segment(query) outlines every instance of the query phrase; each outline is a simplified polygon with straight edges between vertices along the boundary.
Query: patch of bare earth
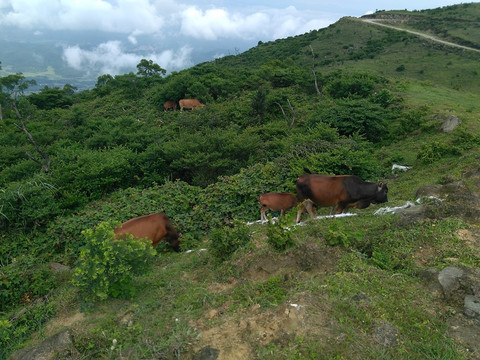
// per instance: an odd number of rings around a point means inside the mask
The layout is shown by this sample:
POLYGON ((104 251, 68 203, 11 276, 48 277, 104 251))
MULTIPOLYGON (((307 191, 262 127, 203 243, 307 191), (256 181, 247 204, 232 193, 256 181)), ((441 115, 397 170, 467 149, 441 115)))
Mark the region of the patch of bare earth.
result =
MULTIPOLYGON (((265 349, 271 344, 286 346, 297 336, 302 335, 314 336, 320 339, 331 339, 333 335, 331 320, 327 315, 329 309, 323 309, 321 298, 324 294, 296 293, 284 303, 274 308, 263 308, 257 303, 247 309, 242 309, 232 313, 229 309, 231 303, 228 301, 219 308, 209 310, 203 318, 190 324, 199 334, 197 341, 191 347, 187 358, 192 358, 204 348, 208 347, 218 349, 218 360, 238 360, 258 358, 257 350, 265 349)), ((267 253, 243 257, 240 263, 235 264, 240 270, 241 278, 233 281, 228 284, 212 284, 210 290, 218 294, 230 291, 241 281, 263 282, 275 276, 279 276, 289 279, 298 279, 308 277, 321 277, 335 268, 336 261, 340 256, 340 249, 331 247, 326 247, 315 244, 307 244, 287 254, 267 253)))

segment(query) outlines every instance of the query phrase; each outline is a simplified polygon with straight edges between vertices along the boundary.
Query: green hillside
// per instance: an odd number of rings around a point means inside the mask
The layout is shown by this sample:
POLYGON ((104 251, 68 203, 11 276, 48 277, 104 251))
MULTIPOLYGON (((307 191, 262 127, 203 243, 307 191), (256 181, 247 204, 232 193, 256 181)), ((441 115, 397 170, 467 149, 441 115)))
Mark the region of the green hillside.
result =
MULTIPOLYGON (((62 331, 70 341, 54 351, 53 359, 477 359, 480 355, 479 316, 463 303, 480 297, 480 228, 479 121, 480 105, 478 23, 479 4, 472 3, 419 12, 380 11, 366 18, 344 18, 326 29, 262 44, 236 56, 229 56, 164 76, 161 68, 147 61, 138 64, 138 73, 99 77, 94 89, 78 92, 72 87, 46 89, 22 97, 29 80, 20 75, 1 77, 0 168, 0 357, 31 358, 28 349, 62 331), (295 180, 307 169, 314 173, 356 175, 367 181, 382 181, 388 183, 388 203, 351 210, 351 216, 311 220, 303 214, 304 226, 294 226, 295 210, 275 223, 261 224, 258 195, 268 192, 295 192, 295 180), (148 242, 130 240, 114 241, 113 228, 131 218, 156 212, 166 213, 182 237, 182 252, 176 253, 164 242, 152 252, 148 242), (207 106, 189 111, 163 111, 164 101, 195 97, 207 106), (444 269, 463 272, 456 288, 448 293, 436 279, 444 269), (365 20, 374 18, 388 25, 435 36, 473 49, 460 48, 365 20), (453 130, 442 130, 448 119, 460 121, 453 130), (397 214, 380 212, 386 207, 406 207, 397 214), (393 164, 411 167, 408 171, 392 172, 393 164)), ((318 215, 328 215, 330 208, 317 208, 318 215)))

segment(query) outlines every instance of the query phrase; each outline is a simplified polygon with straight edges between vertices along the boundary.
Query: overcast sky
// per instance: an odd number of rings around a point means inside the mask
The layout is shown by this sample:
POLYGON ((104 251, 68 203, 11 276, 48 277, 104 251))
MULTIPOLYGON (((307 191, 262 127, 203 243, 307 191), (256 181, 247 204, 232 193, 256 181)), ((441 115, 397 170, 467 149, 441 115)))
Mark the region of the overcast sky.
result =
MULTIPOLYGON (((359 17, 377 10, 415 10, 430 9, 460 3, 453 0, 362 0, 302 0, 296 1, 278 0, 274 1, 240 0, 179 1, 167 0, 0 0, 0 29, 13 28, 28 30, 33 37, 40 37, 45 34, 62 34, 62 40, 59 44, 63 49, 63 60, 74 69, 101 68, 102 73, 119 74, 127 67, 135 67, 142 58, 148 58, 169 71, 180 69, 194 65, 194 52, 211 50, 213 57, 227 55, 224 50, 230 46, 231 51, 244 51, 258 43, 305 33, 313 29, 324 28, 345 16, 359 17), (80 42, 75 34, 82 34, 102 34, 99 39, 90 43, 80 42)), ((2 56, 0 48, 0 62, 2 56)))

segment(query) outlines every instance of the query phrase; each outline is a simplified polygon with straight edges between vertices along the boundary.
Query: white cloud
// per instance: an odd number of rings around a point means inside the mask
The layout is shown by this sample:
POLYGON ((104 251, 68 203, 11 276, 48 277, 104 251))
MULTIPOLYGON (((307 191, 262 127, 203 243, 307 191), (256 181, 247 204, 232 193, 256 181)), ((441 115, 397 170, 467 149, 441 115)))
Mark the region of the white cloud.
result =
POLYGON ((120 41, 111 41, 101 44, 96 48, 92 50, 84 50, 77 46, 66 47, 63 52, 63 58, 69 66, 77 70, 82 70, 87 71, 90 69, 98 69, 98 74, 106 74, 117 75, 125 72, 125 69, 133 70, 142 58, 150 60, 169 71, 181 69, 193 65, 190 59, 191 49, 187 47, 183 47, 177 51, 167 50, 160 53, 153 53, 142 55, 124 52, 120 41))
MULTIPOLYGON (((311 30, 307 26, 324 27, 336 20, 327 19, 325 15, 311 11, 301 11, 293 6, 281 8, 263 6, 247 7, 237 7, 238 10, 231 10, 213 5, 185 5, 186 0, 182 3, 171 0, 6 0, 0 0, 0 25, 14 26, 26 29, 41 30, 67 30, 76 31, 91 30, 127 34, 131 43, 136 44, 138 34, 150 34, 171 36, 184 35, 198 39, 216 40, 222 38, 234 38, 246 40, 269 40, 299 34, 311 30)), ((205 4, 206 2, 199 1, 194 4, 205 4)))
POLYGON ((156 7, 147 0, 119 0, 113 1, 97 0, 9 0, 11 9, 0 13, 0 24, 25 28, 43 28, 57 30, 97 30, 111 32, 130 33, 138 30, 149 33, 157 32, 165 25, 164 18, 156 11, 156 7))
POLYGON ((203 11, 195 7, 189 7, 181 13, 181 32, 185 35, 200 39, 215 40, 219 38, 234 37, 249 38, 257 32, 261 25, 267 23, 269 19, 267 15, 263 13, 256 13, 244 16, 240 14, 229 14, 225 9, 212 9, 203 11))
POLYGON ((231 13, 224 9, 215 8, 203 11, 194 5, 185 9, 181 14, 181 33, 198 39, 215 40, 222 38, 260 39, 271 40, 300 34, 327 26, 332 23, 335 19, 321 18, 315 18, 314 14, 298 11, 293 5, 283 9, 265 9, 249 14, 231 13))

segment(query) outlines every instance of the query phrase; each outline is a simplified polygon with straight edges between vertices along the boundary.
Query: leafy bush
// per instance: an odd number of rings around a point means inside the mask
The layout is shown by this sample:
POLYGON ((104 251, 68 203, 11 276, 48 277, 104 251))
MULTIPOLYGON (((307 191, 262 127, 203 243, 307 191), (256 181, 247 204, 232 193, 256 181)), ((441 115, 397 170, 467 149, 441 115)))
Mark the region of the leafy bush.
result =
POLYGON ((19 303, 26 304, 30 303, 37 298, 46 294, 51 288, 55 286, 55 279, 45 264, 39 264, 35 255, 22 255, 14 259, 7 265, 2 266, 0 273, 0 311, 4 311, 9 308, 19 304, 19 303))
POLYGON ((336 99, 347 98, 365 98, 372 94, 375 88, 380 83, 385 81, 375 75, 367 73, 360 73, 344 74, 340 72, 335 72, 329 75, 329 79, 327 83, 324 87, 324 91, 332 97, 336 99))
POLYGON ((425 109, 414 109, 416 110, 411 110, 402 114, 400 121, 400 128, 398 129, 398 133, 403 134, 407 134, 416 130, 420 128, 422 124, 426 123, 426 113, 425 109))
POLYGON ((290 192, 294 185, 293 179, 290 178, 287 170, 277 164, 269 162, 265 164, 260 163, 241 170, 238 174, 228 177, 220 177, 217 183, 211 185, 204 189, 202 203, 205 210, 201 215, 211 228, 230 223, 235 219, 250 221, 258 218, 260 210, 258 203, 258 196, 263 193, 270 192, 290 192))
POLYGON ((424 164, 430 164, 446 156, 451 155, 460 155, 460 151, 456 147, 443 142, 433 141, 422 145, 417 155, 417 159, 421 161, 424 164))
POLYGON ((244 223, 236 222, 231 226, 226 226, 222 228, 218 228, 213 230, 210 235, 210 240, 209 249, 214 258, 220 261, 223 261, 229 258, 236 250, 248 244, 251 240, 251 236, 249 228, 244 223))
POLYGON ((393 109, 387 108, 379 104, 363 99, 344 99, 338 101, 328 108, 324 108, 322 113, 319 114, 323 121, 338 129, 340 134, 348 136, 357 133, 364 135, 367 140, 376 143, 382 141, 388 133, 387 128, 388 122, 396 118, 396 114, 393 109))
POLYGON ((131 164, 135 164, 135 154, 129 149, 122 147, 117 147, 112 149, 96 150, 84 150, 72 148, 64 150, 55 162, 55 167, 53 170, 56 174, 55 179, 63 191, 65 206, 75 206, 83 203, 90 199, 97 199, 104 195, 118 188, 126 187, 134 183, 135 176, 135 167, 131 164))
POLYGON ((58 190, 52 183, 52 179, 43 174, 37 174, 28 179, 11 183, 3 189, 0 188, 0 228, 15 227, 32 227, 36 225, 42 225, 57 215, 61 213, 61 207, 58 199, 58 190))
POLYGON ((135 240, 131 237, 123 240, 116 240, 112 227, 108 222, 103 222, 94 229, 85 230, 83 233, 86 239, 86 245, 81 250, 77 267, 75 268, 72 283, 79 288, 86 302, 92 302, 98 300, 104 300, 108 297, 133 296, 135 289, 131 283, 134 276, 144 273, 149 269, 151 262, 156 252, 151 246, 151 242, 145 239, 135 240))
POLYGON ((368 144, 359 137, 343 138, 334 142, 324 141, 317 141, 292 147, 291 153, 286 156, 286 160, 290 167, 290 174, 295 175, 291 181, 293 185, 297 175, 304 173, 304 169, 307 168, 313 173, 330 174, 345 174, 356 175, 365 180, 374 179, 383 175, 379 162, 372 156, 368 144))
POLYGON ((334 221, 332 221, 330 225, 325 234, 325 240, 328 245, 333 246, 342 246, 346 247, 350 245, 350 240, 348 235, 343 230, 339 228, 338 222, 334 221))
POLYGON ((293 210, 289 212, 289 213, 282 217, 279 217, 276 222, 271 221, 271 219, 268 220, 266 233, 267 235, 267 241, 275 250, 279 251, 283 251, 295 244, 293 237, 292 230, 288 228, 288 224, 293 222, 291 221, 295 216, 295 211, 293 210))

